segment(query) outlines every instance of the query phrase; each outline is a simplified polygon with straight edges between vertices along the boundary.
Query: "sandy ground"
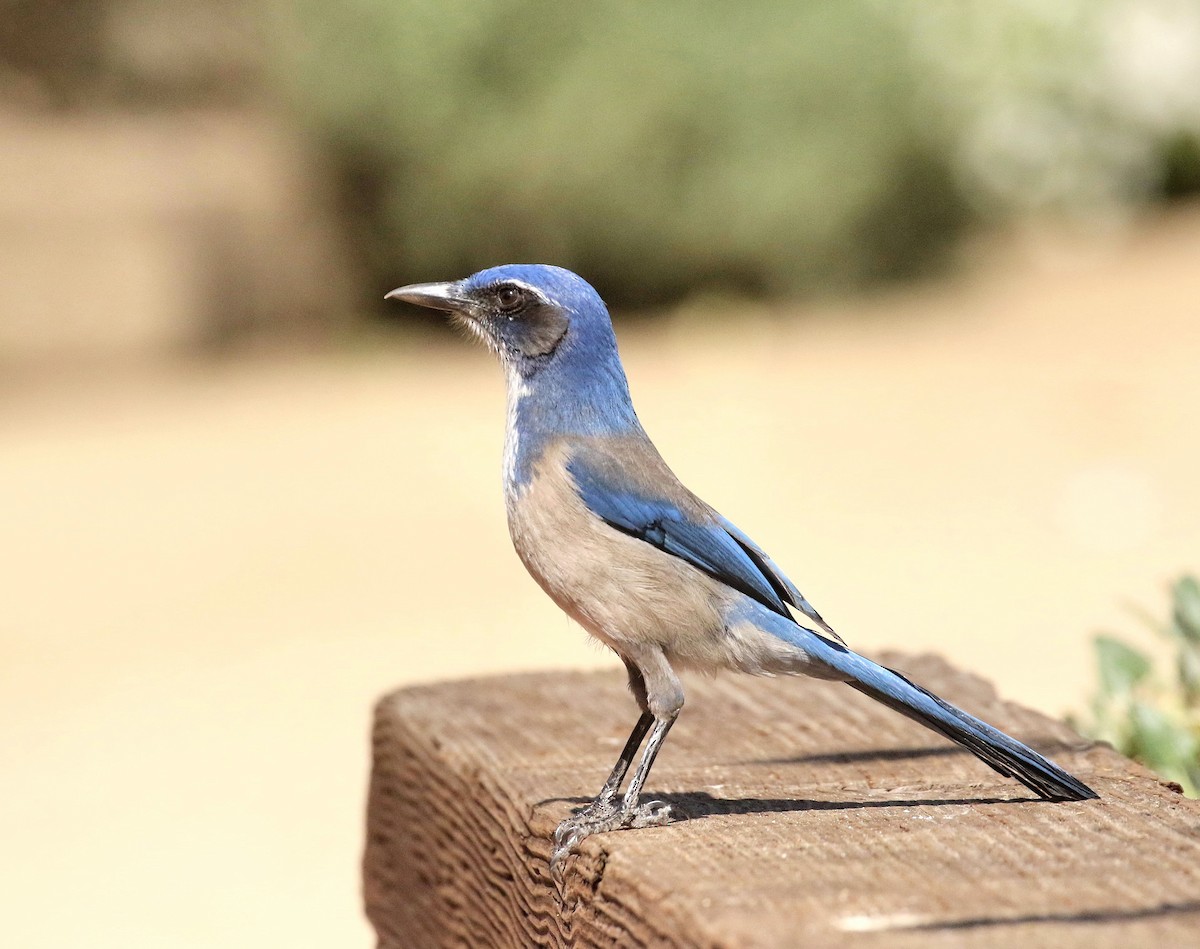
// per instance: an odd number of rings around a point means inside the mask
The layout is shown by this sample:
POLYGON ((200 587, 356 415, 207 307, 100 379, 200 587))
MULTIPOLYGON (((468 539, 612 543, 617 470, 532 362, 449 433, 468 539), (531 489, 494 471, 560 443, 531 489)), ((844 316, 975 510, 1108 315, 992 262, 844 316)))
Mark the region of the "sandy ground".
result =
MULTIPOLYGON (((9 385, 0 404, 0 757, 5 762, 0 820, 0 911, 7 946, 341 946, 369 944, 357 891, 371 701, 384 691, 411 682, 521 669, 613 666, 542 597, 509 550, 499 491, 501 376, 482 351, 447 340, 379 351, 134 373, 69 386, 9 385)), ((622 329, 622 345, 642 420, 682 478, 768 548, 851 644, 939 652, 995 681, 1003 694, 1055 713, 1083 707, 1093 679, 1089 637, 1107 627, 1143 636, 1129 604, 1162 611, 1164 586, 1180 571, 1199 567, 1200 215, 1162 221, 1125 242, 1068 253, 1014 253, 975 278, 899 296, 811 308, 805 316, 754 308, 738 320, 714 320, 715 303, 622 329)), ((579 791, 598 785, 607 763, 600 760, 579 791)))

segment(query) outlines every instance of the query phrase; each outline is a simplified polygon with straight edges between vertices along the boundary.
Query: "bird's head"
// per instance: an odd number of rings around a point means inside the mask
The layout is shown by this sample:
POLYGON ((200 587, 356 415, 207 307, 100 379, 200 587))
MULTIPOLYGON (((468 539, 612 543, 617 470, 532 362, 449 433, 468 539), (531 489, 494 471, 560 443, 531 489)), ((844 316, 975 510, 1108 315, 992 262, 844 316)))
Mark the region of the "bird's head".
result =
POLYGON ((548 265, 509 265, 491 268, 455 282, 417 284, 396 288, 385 297, 444 311, 493 349, 507 367, 521 375, 531 374, 569 350, 602 358, 616 351, 608 311, 598 294, 586 281, 568 270, 548 265))

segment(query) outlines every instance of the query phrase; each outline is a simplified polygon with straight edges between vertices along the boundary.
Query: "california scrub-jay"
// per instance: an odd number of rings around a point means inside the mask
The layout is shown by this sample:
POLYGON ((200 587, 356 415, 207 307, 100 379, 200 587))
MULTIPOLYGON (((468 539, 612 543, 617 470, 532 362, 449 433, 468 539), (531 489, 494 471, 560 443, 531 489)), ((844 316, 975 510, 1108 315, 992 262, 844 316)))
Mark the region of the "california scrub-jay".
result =
POLYGON ((659 801, 640 803, 640 793, 662 743, 685 702, 676 669, 735 670, 752 674, 801 674, 839 680, 962 745, 1003 775, 1016 779, 1047 801, 1097 798, 1094 791, 1028 747, 953 706, 900 675, 851 651, 757 543, 680 484, 647 436, 635 414, 607 308, 593 288, 573 272, 547 265, 504 265, 456 282, 417 284, 393 290, 386 297, 445 311, 496 352, 507 373, 507 428, 504 455, 504 490, 511 541, 528 571, 554 602, 623 660, 641 715, 611 773, 593 803, 558 826, 552 863, 556 866, 589 834, 668 823, 671 807, 659 801), (624 795, 617 797, 627 771, 648 733, 645 751, 624 795), (794 608, 814 629, 801 626, 789 608, 794 608))

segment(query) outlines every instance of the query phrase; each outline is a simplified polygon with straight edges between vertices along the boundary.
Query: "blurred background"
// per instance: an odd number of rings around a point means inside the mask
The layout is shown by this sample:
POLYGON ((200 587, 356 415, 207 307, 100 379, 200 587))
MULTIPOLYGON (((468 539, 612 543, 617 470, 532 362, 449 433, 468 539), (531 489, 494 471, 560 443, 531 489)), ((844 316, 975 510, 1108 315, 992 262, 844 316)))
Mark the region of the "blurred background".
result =
POLYGON ((522 669, 617 666, 543 598, 509 550, 499 487, 503 380, 489 358, 420 313, 382 307, 382 293, 404 282, 454 278, 500 261, 546 261, 577 269, 611 302, 641 418, 683 480, 759 540, 854 646, 938 652, 995 682, 1002 694, 1056 715, 1084 708, 1094 684, 1090 638, 1104 629, 1144 638, 1135 610, 1162 612, 1168 582, 1198 565, 1200 427, 1200 6, 1193 0, 1027 0, 904 5, 872 1, 564 5, 540 0, 192 0, 0 0, 0 788, 0 923, 9 946, 367 946, 357 890, 372 701, 386 690, 413 682, 522 669))

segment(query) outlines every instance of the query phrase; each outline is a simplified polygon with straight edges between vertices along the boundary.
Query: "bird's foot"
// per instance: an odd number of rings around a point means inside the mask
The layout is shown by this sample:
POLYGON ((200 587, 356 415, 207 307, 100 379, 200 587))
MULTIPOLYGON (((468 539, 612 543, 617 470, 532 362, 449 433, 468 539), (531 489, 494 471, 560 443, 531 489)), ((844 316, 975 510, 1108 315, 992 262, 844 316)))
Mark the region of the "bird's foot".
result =
POLYGON ((628 807, 622 802, 597 800, 578 813, 560 823, 555 832, 555 847, 550 860, 551 870, 556 879, 561 880, 564 861, 571 854, 575 852, 582 841, 593 834, 618 830, 666 825, 674 819, 672 807, 663 801, 650 801, 638 806, 628 807))

